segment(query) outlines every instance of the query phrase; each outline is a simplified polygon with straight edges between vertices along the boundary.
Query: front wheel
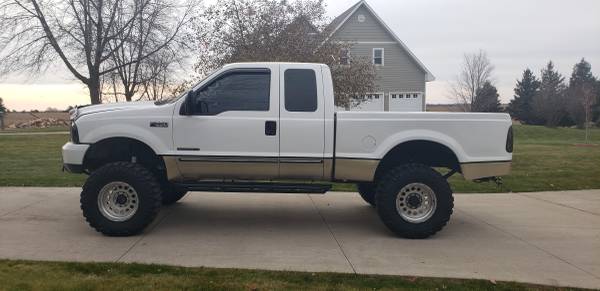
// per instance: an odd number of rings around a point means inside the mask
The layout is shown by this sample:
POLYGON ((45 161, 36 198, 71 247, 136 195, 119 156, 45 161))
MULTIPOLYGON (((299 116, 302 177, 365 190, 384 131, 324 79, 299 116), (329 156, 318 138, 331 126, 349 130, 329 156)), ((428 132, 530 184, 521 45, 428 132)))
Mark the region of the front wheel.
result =
POLYGON ((161 189, 153 174, 139 164, 123 162, 118 162, 105 165, 90 175, 83 187, 80 201, 83 214, 90 226, 102 233, 109 236, 127 236, 139 233, 154 220, 161 206, 161 189))
POLYGON ((376 199, 377 211, 383 223, 393 232, 397 235, 404 238, 419 239, 426 238, 438 232, 447 224, 453 211, 453 201, 452 190, 444 177, 430 167, 419 164, 408 164, 390 170, 380 181, 377 188, 376 199))

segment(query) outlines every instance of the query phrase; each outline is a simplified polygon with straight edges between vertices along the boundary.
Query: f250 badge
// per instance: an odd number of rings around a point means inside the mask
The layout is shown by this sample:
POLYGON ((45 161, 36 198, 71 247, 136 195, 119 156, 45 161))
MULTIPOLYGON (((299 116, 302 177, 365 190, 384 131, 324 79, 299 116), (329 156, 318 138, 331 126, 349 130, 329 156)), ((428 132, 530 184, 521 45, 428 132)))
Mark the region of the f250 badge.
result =
POLYGON ((150 127, 161 128, 168 128, 169 126, 168 122, 150 122, 150 127))

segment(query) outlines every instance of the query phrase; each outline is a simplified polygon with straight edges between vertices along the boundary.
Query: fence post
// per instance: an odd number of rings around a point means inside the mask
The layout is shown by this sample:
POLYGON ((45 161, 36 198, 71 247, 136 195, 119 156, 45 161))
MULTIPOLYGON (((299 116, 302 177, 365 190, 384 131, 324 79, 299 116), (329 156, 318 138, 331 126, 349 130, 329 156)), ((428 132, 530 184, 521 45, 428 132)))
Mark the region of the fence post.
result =
POLYGON ((0 112, 0 130, 4 130, 5 129, 4 120, 4 112, 0 112))

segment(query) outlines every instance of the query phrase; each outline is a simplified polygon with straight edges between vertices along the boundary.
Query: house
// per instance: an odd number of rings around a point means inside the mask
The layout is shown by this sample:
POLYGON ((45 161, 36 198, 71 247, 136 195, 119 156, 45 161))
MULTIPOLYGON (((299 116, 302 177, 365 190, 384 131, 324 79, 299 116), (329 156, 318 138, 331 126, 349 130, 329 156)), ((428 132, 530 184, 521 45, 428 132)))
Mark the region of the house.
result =
POLYGON ((366 1, 361 0, 332 21, 329 27, 329 38, 352 43, 353 47, 348 53, 347 59, 342 57, 342 61, 349 60, 356 56, 371 58, 377 71, 376 84, 377 91, 367 95, 368 100, 352 110, 367 111, 425 111, 426 101, 426 82, 434 81, 434 76, 383 21, 369 5, 366 1))

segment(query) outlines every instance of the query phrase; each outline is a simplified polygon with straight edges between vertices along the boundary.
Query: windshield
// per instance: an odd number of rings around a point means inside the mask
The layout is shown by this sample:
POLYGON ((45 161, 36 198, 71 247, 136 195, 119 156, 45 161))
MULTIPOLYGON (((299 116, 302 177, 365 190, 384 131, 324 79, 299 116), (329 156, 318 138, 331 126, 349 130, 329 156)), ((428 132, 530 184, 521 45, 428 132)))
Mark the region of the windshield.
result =
MULTIPOLYGON (((183 97, 187 95, 187 94, 190 90, 185 90, 182 94, 178 95, 168 98, 156 101, 154 105, 158 105, 171 104, 177 101, 183 97)), ((217 71, 215 70, 208 74, 203 78, 199 81, 194 84, 191 88, 193 88, 191 90, 193 90, 201 83, 211 76, 217 71)))

